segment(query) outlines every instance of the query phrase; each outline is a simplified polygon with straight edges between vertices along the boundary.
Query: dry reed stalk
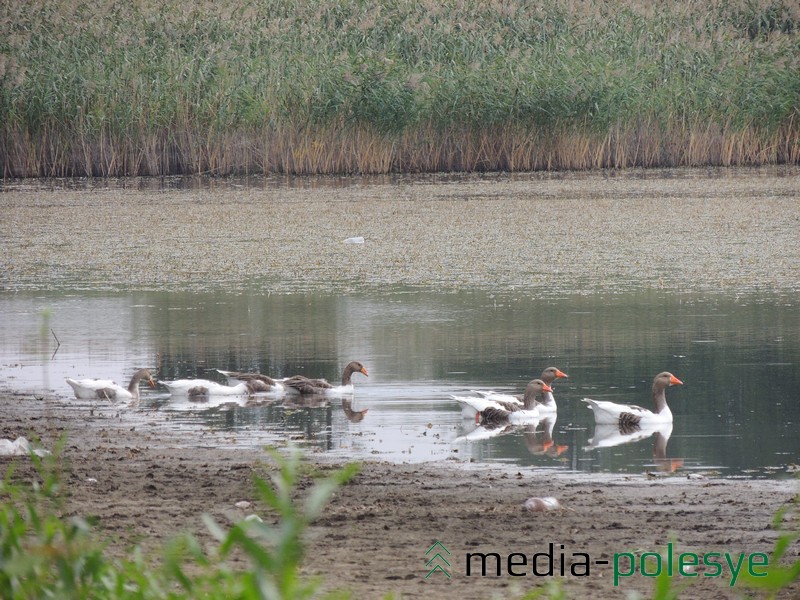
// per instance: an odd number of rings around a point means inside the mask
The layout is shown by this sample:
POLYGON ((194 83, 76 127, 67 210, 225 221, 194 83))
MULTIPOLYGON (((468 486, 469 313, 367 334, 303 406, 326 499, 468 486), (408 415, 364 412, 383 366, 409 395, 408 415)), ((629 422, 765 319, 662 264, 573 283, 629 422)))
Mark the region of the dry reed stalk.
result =
POLYGON ((605 134, 588 132, 577 126, 550 127, 547 131, 511 124, 488 128, 424 125, 392 136, 364 126, 322 126, 247 128, 225 131, 200 128, 197 122, 187 121, 185 129, 155 128, 116 134, 103 125, 94 136, 77 124, 72 135, 49 123, 35 134, 14 127, 4 134, 5 143, 0 158, 5 176, 94 176, 161 175, 181 173, 230 175, 243 173, 272 172, 299 174, 362 173, 378 174, 401 171, 467 171, 503 170, 514 171, 671 166, 775 164, 800 160, 800 135, 794 122, 770 132, 753 125, 739 129, 727 124, 674 121, 665 123, 645 117, 633 125, 613 124, 605 134))
POLYGON ((778 139, 776 145, 779 149, 778 155, 781 162, 792 164, 796 164, 800 163, 800 128, 793 114, 791 121, 783 127, 777 135, 778 139))

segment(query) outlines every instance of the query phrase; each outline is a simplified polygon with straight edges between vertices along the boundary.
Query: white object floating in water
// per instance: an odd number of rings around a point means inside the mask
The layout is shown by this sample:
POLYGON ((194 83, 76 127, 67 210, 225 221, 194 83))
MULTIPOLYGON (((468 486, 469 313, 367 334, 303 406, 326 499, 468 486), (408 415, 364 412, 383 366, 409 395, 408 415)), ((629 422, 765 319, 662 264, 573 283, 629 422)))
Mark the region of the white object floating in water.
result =
POLYGON ((50 455, 49 451, 42 449, 35 449, 31 450, 29 441, 23 437, 18 437, 13 443, 8 439, 0 439, 0 456, 24 456, 29 455, 32 451, 36 456, 40 456, 50 455))
POLYGON ((365 241, 364 237, 358 236, 360 237, 353 237, 345 239, 344 242, 346 244, 364 244, 365 241))
POLYGON ((563 508, 559 501, 554 497, 545 497, 541 498, 537 497, 530 497, 524 504, 524 508, 529 512, 543 512, 563 508))

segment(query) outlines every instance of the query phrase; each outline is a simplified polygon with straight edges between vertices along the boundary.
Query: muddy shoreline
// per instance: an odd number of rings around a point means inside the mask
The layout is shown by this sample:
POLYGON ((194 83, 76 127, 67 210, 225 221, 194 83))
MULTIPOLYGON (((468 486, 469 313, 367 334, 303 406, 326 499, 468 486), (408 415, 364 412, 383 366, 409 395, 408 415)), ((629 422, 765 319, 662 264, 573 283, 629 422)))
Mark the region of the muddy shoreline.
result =
MULTIPOLYGON (((1 190, 4 218, 0 220, 0 288, 6 293, 33 290, 255 290, 280 293, 311 289, 333 293, 406 285, 438 290, 473 288, 550 295, 644 289, 772 294, 794 299, 800 283, 800 187, 796 170, 778 170, 731 171, 709 178, 691 170, 643 176, 591 174, 574 179, 468 178, 435 189, 423 180, 387 184, 244 188, 233 186, 152 192, 121 188, 47 190, 31 184, 1 190), (344 245, 344 238, 364 236, 364 245, 344 245)), ((610 566, 592 568, 590 577, 466 576, 466 553, 532 554, 563 543, 565 554, 586 553, 594 560, 610 560, 616 552, 659 552, 670 542, 685 552, 769 553, 779 533, 769 526, 776 511, 791 504, 798 490, 796 480, 750 480, 642 474, 599 477, 443 462, 410 465, 368 461, 353 482, 340 489, 309 535, 306 573, 321 576, 327 588, 351 590, 356 598, 379 598, 393 591, 401 598, 509 598, 550 581, 561 581, 569 597, 620 598, 633 589, 649 595, 653 580, 635 575, 614 588, 610 566), (426 579, 425 552, 438 539, 454 556, 450 578, 438 575, 426 579), (523 513, 521 504, 531 496, 556 496, 568 509, 540 514, 523 513)), ((65 394, 39 399, 0 381, 0 438, 37 437, 47 448, 66 433, 63 466, 70 514, 95 516, 112 552, 121 556, 135 543, 154 551, 181 529, 204 533, 200 516, 206 511, 221 521, 244 515, 235 502, 253 501, 252 476, 271 467, 263 451, 232 447, 221 431, 176 431, 133 409, 112 406, 74 407, 65 394)), ((695 577, 680 598, 741 598, 747 593, 723 578, 695 577)), ((323 472, 336 466, 322 455, 309 456, 323 472)), ((29 463, 18 458, 17 477, 33 477, 29 463)), ((800 593, 800 584, 778 596, 791 599, 800 593)), ((788 512, 786 524, 798 528, 797 512, 788 512)), ((788 554, 795 561, 800 547, 794 544, 788 554)))
MULTIPOLYGON (((566 474, 444 461, 420 464, 364 463, 361 473, 339 491, 309 532, 305 573, 322 577, 327 589, 349 589, 355 597, 374 598, 393 592, 403 598, 473 598, 510 597, 558 580, 570 597, 617 598, 632 590, 650 594, 654 580, 636 574, 613 585, 613 567, 593 562, 613 559, 614 553, 662 552, 671 541, 678 552, 769 553, 779 533, 769 526, 776 511, 789 505, 786 526, 798 526, 793 500, 798 490, 795 480, 750 480, 648 473, 606 476, 566 474), (505 560, 510 553, 547 553, 553 543, 554 576, 534 577, 530 564, 525 578, 508 575, 505 560), (437 539, 446 545, 452 557, 449 579, 438 572, 426 580, 425 552, 437 539), (471 576, 466 575, 468 553, 495 553, 502 557, 501 575, 478 576, 480 562, 473 563, 471 576), (543 513, 525 513, 521 503, 530 497, 556 496, 566 509, 543 513), (590 556, 589 575, 559 576, 562 561, 566 572, 590 556)), ((67 493, 66 513, 96 517, 100 534, 109 541, 109 552, 122 556, 136 543, 153 552, 180 531, 189 530, 210 541, 200 517, 207 512, 224 524, 252 512, 271 518, 254 496, 252 477, 269 473, 271 461, 265 452, 249 448, 220 450, 225 432, 175 431, 153 422, 154 417, 119 407, 74 408, 69 401, 17 395, 0 404, 3 437, 33 436, 50 448, 61 435, 67 437, 62 464, 67 493), (247 511, 234 506, 243 499, 254 504, 247 511)), ((674 584, 691 583, 680 598, 741 598, 745 589, 730 585, 730 572, 720 577, 676 578, 674 584)), ((307 457, 324 474, 338 464, 319 455, 307 457)), ((28 459, 17 457, 16 477, 34 477, 28 459)), ((781 593, 780 598, 796 598, 800 584, 781 593)), ((546 573, 548 559, 539 558, 539 573, 546 573)), ((799 549, 796 543, 788 554, 794 560, 799 549)))

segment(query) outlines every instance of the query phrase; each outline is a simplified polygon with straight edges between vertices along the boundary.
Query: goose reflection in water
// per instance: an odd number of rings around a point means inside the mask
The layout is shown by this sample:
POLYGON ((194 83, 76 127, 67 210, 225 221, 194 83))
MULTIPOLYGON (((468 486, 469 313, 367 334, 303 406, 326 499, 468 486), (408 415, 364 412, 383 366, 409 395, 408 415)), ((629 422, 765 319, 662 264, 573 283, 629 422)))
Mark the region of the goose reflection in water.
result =
POLYGON ((534 426, 525 426, 524 438, 526 447, 532 455, 542 455, 549 456, 554 458, 559 456, 568 450, 569 446, 556 444, 553 438, 553 432, 557 417, 556 413, 541 419, 541 430, 534 426))
POLYGON ((600 424, 596 425, 593 437, 588 440, 588 444, 583 449, 587 451, 602 448, 608 448, 626 444, 635 443, 652 437, 654 441, 653 450, 654 461, 658 471, 673 473, 684 464, 683 459, 669 459, 666 454, 668 442, 674 426, 670 423, 656 423, 648 425, 632 424, 634 425, 600 424))
MULTIPOLYGON (((287 396, 281 405, 286 409, 293 410, 312 408, 325 408, 331 406, 330 400, 330 396, 325 394, 305 394, 307 395, 287 396)), ((353 399, 348 397, 342 397, 341 402, 342 410, 349 422, 356 423, 363 421, 369 409, 357 410, 353 408, 353 399)))
POLYGON ((552 414, 542 419, 535 419, 523 425, 508 424, 504 425, 476 425, 468 432, 454 439, 452 443, 476 442, 514 433, 515 432, 522 432, 526 449, 534 456, 548 456, 553 458, 560 457, 570 446, 556 444, 553 437, 553 432, 557 418, 557 414, 552 414))
POLYGON ((348 398, 342 398, 342 408, 345 415, 348 420, 353 423, 358 423, 362 421, 365 417, 369 409, 358 410, 354 410, 352 406, 352 399, 348 398))
POLYGON ((524 427, 532 427, 535 429, 539 423, 539 418, 529 420, 529 424, 523 425, 518 425, 507 423, 490 422, 481 424, 475 423, 474 421, 465 419, 462 426, 466 432, 462 435, 452 440, 452 444, 477 442, 509 434, 524 427))
POLYGON ((289 409, 322 408, 329 405, 330 398, 325 394, 290 395, 286 396, 281 404, 284 408, 289 409))
POLYGON ((455 444, 464 443, 470 443, 493 438, 510 433, 518 428, 513 425, 507 425, 504 427, 499 427, 493 428, 481 425, 476 425, 466 433, 453 439, 451 443, 455 444))

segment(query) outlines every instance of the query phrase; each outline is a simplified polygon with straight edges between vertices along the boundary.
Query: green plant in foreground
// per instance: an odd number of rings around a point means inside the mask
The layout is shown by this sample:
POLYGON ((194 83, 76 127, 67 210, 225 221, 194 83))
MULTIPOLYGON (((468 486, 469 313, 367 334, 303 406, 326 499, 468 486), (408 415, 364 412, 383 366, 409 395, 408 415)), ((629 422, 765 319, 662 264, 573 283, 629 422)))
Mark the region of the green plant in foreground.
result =
POLYGON ((307 598, 313 596, 318 587, 316 583, 303 580, 298 572, 303 555, 302 534, 320 513, 334 491, 358 472, 360 466, 351 464, 323 479, 317 481, 303 503, 299 503, 292 497, 301 473, 301 452, 293 447, 285 458, 276 451, 269 452, 279 466, 279 471, 270 475, 271 484, 258 478, 254 481, 261 500, 278 514, 280 521, 276 527, 257 519, 239 521, 226 531, 205 514, 204 519, 210 531, 220 543, 219 554, 223 560, 235 550, 241 550, 250 560, 250 568, 240 577, 241 590, 245 598, 307 598))
POLYGON ((28 486, 13 481, 13 465, 8 471, 0 489, 0 599, 9 600, 33 598, 155 599, 205 598, 210 599, 300 599, 317 595, 319 583, 299 576, 303 554, 302 534, 321 511, 334 491, 358 471, 358 465, 349 465, 325 478, 317 480, 303 502, 294 497, 303 470, 302 453, 291 448, 286 458, 272 451, 278 470, 270 476, 269 482, 256 478, 255 483, 261 501, 277 514, 277 525, 270 525, 258 519, 245 519, 226 530, 207 516, 203 516, 209 530, 219 542, 219 546, 209 551, 191 534, 180 535, 167 545, 162 566, 154 567, 137 547, 125 561, 106 557, 103 545, 93 532, 88 521, 79 517, 60 517, 59 451, 44 459, 31 456, 39 480, 28 486), (235 569, 226 562, 231 558, 247 559, 247 569, 235 569))
MULTIPOLYGON (((770 598, 775 598, 779 591, 786 588, 794 582, 800 580, 800 559, 790 563, 781 563, 792 543, 800 540, 800 531, 796 525, 793 531, 784 532, 776 539, 769 561, 765 577, 754 577, 748 573, 743 573, 741 580, 742 585, 750 588, 768 590, 770 598)), ((782 507, 774 516, 772 524, 773 529, 782 529, 783 521, 789 507, 782 507)), ((795 500, 795 504, 800 500, 800 495, 795 500)))
MULTIPOLYGON (((351 464, 323 478, 314 477, 315 483, 302 499, 296 495, 302 479, 311 474, 299 448, 290 448, 286 456, 270 451, 276 467, 267 480, 254 480, 260 501, 278 518, 273 525, 256 518, 246 519, 226 528, 205 516, 205 523, 219 544, 209 550, 191 533, 176 537, 165 547, 163 563, 156 565, 136 547, 127 559, 119 560, 107 556, 89 521, 79 517, 61 517, 61 453, 58 449, 49 457, 31 456, 37 478, 30 486, 16 482, 13 463, 0 486, 0 599, 9 600, 40 598, 118 600, 178 600, 185 599, 296 600, 314 597, 350 597, 346 592, 337 595, 320 593, 321 582, 302 577, 300 569, 304 553, 303 534, 325 506, 334 491, 357 473, 359 466, 351 464), (233 560, 246 561, 246 568, 233 568, 233 560)), ((800 560, 787 561, 787 551, 800 537, 797 525, 778 536, 764 577, 753 577, 742 570, 738 584, 743 588, 766 590, 773 598, 800 579, 800 560)), ((668 576, 666 568, 656 579, 652 600, 678 600, 690 581, 668 576)), ((567 600, 567 592, 559 581, 551 581, 524 594, 521 599, 567 600)), ((788 507, 776 512, 772 527, 782 530, 788 507)))
MULTIPOLYGON (((775 598, 779 592, 786 589, 800 579, 800 559, 790 563, 784 561, 787 551, 794 542, 800 540, 800 530, 796 525, 790 531, 782 533, 777 539, 768 560, 768 565, 759 569, 759 576, 754 576, 747 568, 740 571, 736 584, 737 588, 747 588, 764 590, 768 592, 768 598, 775 598)), ((668 574, 668 570, 664 568, 656 578, 651 600, 679 600, 683 591, 698 580, 695 579, 676 578, 668 574)), ((783 529, 783 521, 790 507, 785 505, 777 511, 773 518, 772 528, 776 530, 783 529)), ((674 559, 672 572, 679 572, 678 559, 674 559)), ((800 501, 800 495, 793 500, 796 505, 800 501)), ((666 558, 666 552, 661 556, 666 558)))
POLYGON ((551 580, 544 585, 533 590, 523 595, 519 600, 537 600, 541 599, 546 600, 569 600, 564 589, 558 580, 551 580))
POLYGON ((102 549, 90 536, 90 524, 80 517, 60 518, 56 515, 60 506, 60 481, 57 462, 53 456, 41 458, 32 453, 31 458, 41 479, 28 487, 12 484, 13 465, 9 469, 0 489, 0 585, 0 597, 5 599, 50 597, 65 598, 91 597, 108 566, 103 556, 102 549))

